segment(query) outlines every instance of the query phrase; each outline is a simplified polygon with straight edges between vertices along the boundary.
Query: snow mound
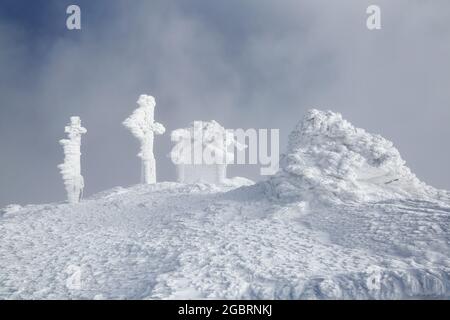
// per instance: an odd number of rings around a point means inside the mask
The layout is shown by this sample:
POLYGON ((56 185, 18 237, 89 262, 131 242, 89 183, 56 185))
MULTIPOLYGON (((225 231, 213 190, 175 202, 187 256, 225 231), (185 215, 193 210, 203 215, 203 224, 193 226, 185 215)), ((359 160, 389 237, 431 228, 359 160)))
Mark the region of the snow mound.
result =
POLYGON ((280 165, 281 169, 271 180, 269 184, 275 196, 284 199, 322 200, 335 202, 362 201, 376 201, 395 198, 437 196, 439 192, 420 181, 405 164, 398 150, 394 147, 392 142, 379 135, 371 134, 362 129, 355 127, 343 118, 341 114, 328 111, 322 111, 311 109, 298 124, 289 137, 287 154, 282 157, 280 165))
MULTIPOLYGON (((378 299, 431 298, 448 299, 450 295, 450 266, 448 226, 450 203, 400 200, 354 205, 315 206, 304 202, 285 204, 265 198, 261 184, 237 188, 217 185, 164 182, 151 185, 138 185, 128 188, 119 187, 103 192, 76 204, 63 203, 9 208, 10 213, 0 218, 0 299, 278 299, 378 299)), ((249 181, 235 179, 245 184, 249 181)))

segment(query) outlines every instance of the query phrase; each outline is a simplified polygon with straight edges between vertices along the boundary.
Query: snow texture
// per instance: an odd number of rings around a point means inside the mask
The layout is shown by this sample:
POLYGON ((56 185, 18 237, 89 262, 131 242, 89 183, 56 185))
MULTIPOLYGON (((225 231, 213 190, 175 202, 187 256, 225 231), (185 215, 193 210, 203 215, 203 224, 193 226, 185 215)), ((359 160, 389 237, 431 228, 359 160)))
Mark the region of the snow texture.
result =
POLYGON ((286 199, 319 200, 346 203, 350 202, 373 201, 410 197, 438 196, 439 192, 419 181, 405 164, 398 151, 391 142, 378 135, 372 135, 362 129, 356 128, 343 118, 340 114, 329 111, 325 112, 313 109, 309 111, 303 120, 299 122, 294 131, 290 134, 287 153, 283 156, 280 165, 282 170, 269 181, 276 197, 286 199))
POLYGON ((76 203, 80 201, 83 194, 84 184, 84 180, 81 174, 81 167, 80 160, 81 154, 80 150, 81 146, 81 135, 86 133, 88 131, 81 126, 81 119, 75 116, 70 118, 70 124, 64 128, 68 136, 68 139, 63 139, 58 142, 63 146, 64 154, 64 163, 58 166, 62 175, 67 194, 69 204, 70 203, 76 203))
POLYGON ((175 130, 171 134, 171 139, 175 144, 171 151, 170 156, 173 162, 177 167, 177 181, 187 183, 205 182, 207 183, 224 184, 226 177, 226 166, 234 161, 234 154, 231 150, 235 147, 240 148, 246 147, 237 142, 232 132, 224 128, 217 121, 211 121, 194 121, 189 127, 175 130))
POLYGON ((154 111, 156 104, 154 97, 146 95, 141 95, 137 102, 139 106, 123 123, 124 126, 130 130, 133 135, 138 139, 141 145, 140 153, 138 155, 141 159, 141 182, 145 184, 151 184, 156 183, 156 168, 155 159, 153 151, 154 135, 162 135, 165 131, 165 127, 160 123, 154 121, 154 111))
POLYGON ((119 187, 96 195, 78 204, 59 204, 12 206, 6 209, 0 217, 0 299, 26 298, 37 299, 211 299, 355 299, 450 298, 450 196, 448 192, 436 190, 421 183, 407 168, 392 144, 382 138, 354 128, 337 114, 312 110, 292 133, 282 168, 274 179, 254 184, 243 178, 228 180, 225 185, 172 183, 168 182, 124 188, 119 187))

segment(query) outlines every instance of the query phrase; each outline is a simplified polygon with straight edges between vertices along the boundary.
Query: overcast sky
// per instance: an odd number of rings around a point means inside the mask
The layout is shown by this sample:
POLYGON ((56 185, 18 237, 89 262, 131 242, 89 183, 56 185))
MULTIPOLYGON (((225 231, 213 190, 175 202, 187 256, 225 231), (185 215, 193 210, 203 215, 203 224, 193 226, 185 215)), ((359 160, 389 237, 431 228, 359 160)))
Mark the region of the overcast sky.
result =
MULTIPOLYGON (((309 108, 329 109, 340 112, 355 125, 391 139, 418 178, 436 187, 450 189, 450 125, 450 2, 446 0, 425 1, 299 0, 229 0, 129 1, 1 0, 0 5, 0 207, 12 203, 41 203, 65 200, 65 192, 57 167, 64 157, 58 140, 64 137, 64 127, 71 115, 79 115, 88 132, 83 138, 82 170, 85 178, 87 195, 119 185, 126 186, 138 183, 140 173, 139 144, 120 123, 132 112, 140 93, 155 95, 157 104, 155 118, 166 126, 168 133, 155 139, 158 180, 175 180, 175 168, 167 156, 171 147, 169 132, 194 120, 216 120, 227 128, 280 128, 281 151, 286 144, 288 134, 309 108), (77 3, 82 9, 82 31, 66 30, 66 6, 77 3), (378 4, 382 10, 382 30, 370 31, 366 28, 366 9, 369 4, 378 4)), ((230 167, 229 175, 242 175, 258 180, 258 167, 230 167)))

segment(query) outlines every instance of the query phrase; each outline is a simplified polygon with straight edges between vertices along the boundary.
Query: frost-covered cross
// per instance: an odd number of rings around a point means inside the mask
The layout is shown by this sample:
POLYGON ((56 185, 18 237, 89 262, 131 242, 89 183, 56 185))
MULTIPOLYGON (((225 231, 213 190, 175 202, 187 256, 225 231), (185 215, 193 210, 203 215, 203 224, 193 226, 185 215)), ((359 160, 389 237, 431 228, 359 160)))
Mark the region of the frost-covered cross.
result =
POLYGON ((154 121, 154 110, 156 103, 153 96, 145 95, 141 95, 137 102, 139 106, 123 123, 140 142, 141 144, 141 149, 138 155, 142 160, 141 173, 141 181, 145 184, 152 184, 156 182, 156 173, 155 160, 153 150, 154 136, 155 134, 159 135, 165 133, 165 127, 160 123, 154 121))
POLYGON ((84 186, 84 180, 81 174, 81 166, 80 162, 81 154, 80 147, 81 149, 81 135, 86 133, 88 131, 81 126, 81 122, 80 117, 74 116, 70 118, 70 123, 65 128, 65 132, 68 136, 68 139, 63 139, 58 142, 63 146, 64 154, 64 163, 58 166, 62 175, 68 198, 68 203, 78 203, 82 197, 84 186))

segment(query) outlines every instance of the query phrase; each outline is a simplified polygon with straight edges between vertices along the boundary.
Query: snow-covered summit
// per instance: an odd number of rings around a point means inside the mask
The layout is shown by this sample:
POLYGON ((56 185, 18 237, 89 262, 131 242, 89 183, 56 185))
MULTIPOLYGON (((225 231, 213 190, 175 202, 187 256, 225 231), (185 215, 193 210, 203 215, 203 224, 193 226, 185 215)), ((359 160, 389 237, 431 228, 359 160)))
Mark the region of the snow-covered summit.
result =
POLYGON ((244 299, 349 299, 450 298, 450 201, 447 193, 435 190, 419 181, 406 166, 391 142, 354 127, 336 113, 311 110, 291 134, 288 149, 277 175, 268 181, 252 185, 251 181, 241 178, 228 179, 222 184, 160 182, 155 184, 113 189, 88 198, 77 204, 11 205, 0 211, 0 299, 244 299))
POLYGON ((281 169, 276 176, 271 179, 270 184, 276 196, 285 199, 326 200, 347 202, 352 201, 372 201, 395 198, 432 196, 437 195, 438 191, 426 185, 417 178, 406 165, 399 152, 394 146, 392 142, 379 135, 369 133, 362 129, 355 127, 343 118, 341 114, 328 111, 321 111, 314 109, 308 111, 289 136, 288 149, 280 164, 281 169))
POLYGON ((283 204, 266 198, 260 185, 234 189, 248 182, 240 180, 234 186, 164 182, 110 190, 91 197, 78 204, 54 204, 7 207, 0 216, 0 299, 224 299, 299 299, 450 298, 450 265, 448 226, 450 203, 429 202, 416 200, 352 205, 315 206, 306 202, 283 204))

